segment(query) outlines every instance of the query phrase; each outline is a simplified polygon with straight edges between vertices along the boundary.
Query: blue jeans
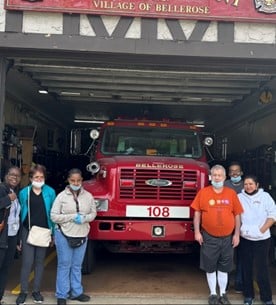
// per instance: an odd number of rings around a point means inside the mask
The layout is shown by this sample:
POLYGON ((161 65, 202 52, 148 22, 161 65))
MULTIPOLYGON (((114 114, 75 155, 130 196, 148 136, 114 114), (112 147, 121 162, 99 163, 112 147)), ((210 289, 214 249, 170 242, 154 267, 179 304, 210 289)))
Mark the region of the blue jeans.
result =
POLYGON ((66 299, 69 297, 77 297, 83 293, 83 287, 81 282, 82 278, 81 268, 85 253, 87 244, 87 240, 84 244, 77 248, 71 248, 68 244, 66 239, 59 229, 55 229, 55 241, 57 256, 57 265, 56 288, 56 297, 66 299))

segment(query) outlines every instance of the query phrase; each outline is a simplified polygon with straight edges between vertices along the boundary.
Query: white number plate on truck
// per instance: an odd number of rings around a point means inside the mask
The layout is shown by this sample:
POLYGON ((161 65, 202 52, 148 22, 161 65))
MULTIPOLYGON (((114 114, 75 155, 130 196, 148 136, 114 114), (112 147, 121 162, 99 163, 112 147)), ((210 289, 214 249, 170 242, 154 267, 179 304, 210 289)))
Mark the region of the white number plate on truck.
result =
POLYGON ((188 207, 181 207, 159 206, 150 206, 132 205, 128 205, 126 208, 126 216, 129 217, 143 217, 164 218, 189 218, 190 216, 190 208, 188 207))

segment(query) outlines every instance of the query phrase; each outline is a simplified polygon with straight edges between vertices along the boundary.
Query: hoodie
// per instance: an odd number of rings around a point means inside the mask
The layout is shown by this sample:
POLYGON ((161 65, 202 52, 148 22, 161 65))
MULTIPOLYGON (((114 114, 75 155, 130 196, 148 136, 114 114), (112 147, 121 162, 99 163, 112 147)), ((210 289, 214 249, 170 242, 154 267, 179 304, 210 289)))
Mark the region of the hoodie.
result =
POLYGON ((264 232, 266 233, 261 233, 260 229, 267 219, 268 218, 274 219, 276 222, 276 207, 275 203, 270 194, 266 192, 262 189, 259 189, 257 193, 253 195, 249 195, 243 190, 238 196, 243 207, 244 212, 241 215, 241 236, 246 239, 256 241, 268 239, 271 235, 269 229, 264 232))

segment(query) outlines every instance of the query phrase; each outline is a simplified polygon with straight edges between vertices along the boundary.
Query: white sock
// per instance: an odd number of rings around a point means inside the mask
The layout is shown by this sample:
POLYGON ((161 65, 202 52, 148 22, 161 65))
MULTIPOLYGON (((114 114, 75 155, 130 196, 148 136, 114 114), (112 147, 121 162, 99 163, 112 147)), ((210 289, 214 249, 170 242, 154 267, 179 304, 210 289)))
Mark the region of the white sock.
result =
POLYGON ((226 288, 228 280, 228 274, 229 273, 225 272, 218 271, 218 285, 220 290, 220 294, 221 296, 226 293, 226 288))
POLYGON ((210 291, 211 296, 212 295, 216 295, 217 294, 216 291, 217 279, 216 272, 212 272, 214 273, 206 273, 207 280, 210 291))

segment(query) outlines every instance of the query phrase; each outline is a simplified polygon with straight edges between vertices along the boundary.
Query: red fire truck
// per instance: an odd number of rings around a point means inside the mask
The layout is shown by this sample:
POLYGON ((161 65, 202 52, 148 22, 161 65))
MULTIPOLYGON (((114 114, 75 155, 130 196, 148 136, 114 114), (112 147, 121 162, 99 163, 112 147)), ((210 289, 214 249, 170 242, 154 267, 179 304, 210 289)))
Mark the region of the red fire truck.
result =
POLYGON ((100 245, 113 252, 171 252, 188 253, 195 245, 193 227, 193 212, 190 207, 191 202, 199 190, 209 183, 209 167, 206 160, 204 145, 212 144, 211 138, 203 139, 199 128, 195 126, 178 122, 138 120, 115 120, 107 122, 101 126, 100 131, 92 130, 90 134, 95 142, 94 161, 87 165, 87 170, 93 174, 93 178, 83 183, 84 188, 93 194, 97 207, 97 219, 92 222, 86 256, 83 265, 83 273, 90 273, 94 264, 96 246, 100 245))

